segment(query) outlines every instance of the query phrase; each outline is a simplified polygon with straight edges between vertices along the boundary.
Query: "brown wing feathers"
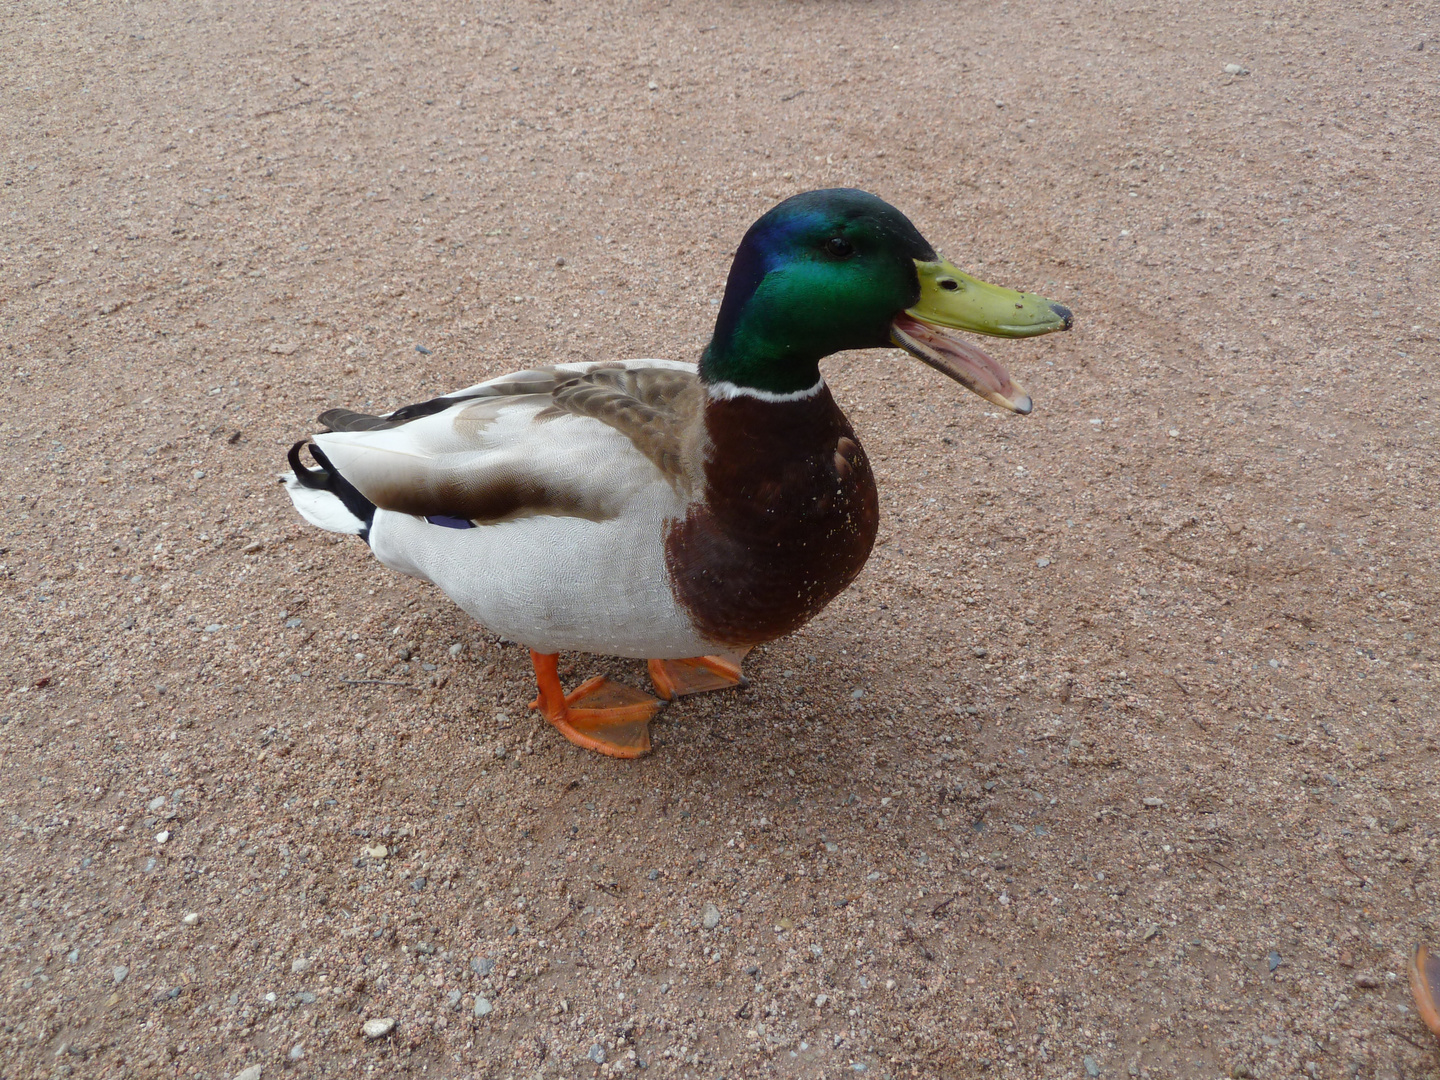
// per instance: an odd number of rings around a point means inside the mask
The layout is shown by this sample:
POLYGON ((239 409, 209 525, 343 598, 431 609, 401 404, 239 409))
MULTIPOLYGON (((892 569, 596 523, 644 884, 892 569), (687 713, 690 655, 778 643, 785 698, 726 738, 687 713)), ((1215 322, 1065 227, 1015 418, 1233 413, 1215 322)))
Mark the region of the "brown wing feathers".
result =
POLYGON ((552 395, 554 411, 594 418, 621 432, 672 481, 684 477, 684 450, 688 428, 698 417, 700 400, 698 377, 690 373, 664 369, 601 369, 563 383, 552 395))
MULTIPOLYGON (((535 416, 536 422, 565 415, 590 417, 620 432, 672 482, 687 490, 691 486, 685 465, 686 449, 696 438, 704 400, 697 376, 691 372, 659 368, 627 369, 620 365, 598 367, 580 376, 546 368, 463 393, 406 406, 383 418, 346 409, 329 409, 318 418, 332 432, 361 432, 391 429, 462 403, 496 398, 548 394, 551 402, 535 416)), ((542 470, 531 471, 511 462, 466 478, 452 474, 426 477, 429 482, 374 486, 369 495, 382 507, 406 513, 455 516, 478 521, 495 521, 535 513, 558 513, 592 518, 596 511, 579 495, 550 486, 542 470)))

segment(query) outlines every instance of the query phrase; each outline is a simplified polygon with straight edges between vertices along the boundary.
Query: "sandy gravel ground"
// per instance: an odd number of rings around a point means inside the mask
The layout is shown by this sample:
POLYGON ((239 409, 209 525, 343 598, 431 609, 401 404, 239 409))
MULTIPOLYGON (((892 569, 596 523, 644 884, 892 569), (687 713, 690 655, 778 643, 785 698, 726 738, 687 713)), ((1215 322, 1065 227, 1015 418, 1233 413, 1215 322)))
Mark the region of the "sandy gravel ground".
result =
MULTIPOLYGON (((345 1077, 720 1077, 1436 1077, 1437 1046, 1407 1005, 1405 950, 1437 928, 1436 381, 1440 20, 1434 3, 678 3, 16 2, 0 13, 0 335, 5 489, 0 511, 0 807, 0 1077, 345 1077), (305 527, 274 482, 285 449, 327 405, 391 407, 538 361, 654 355, 692 358, 707 335, 733 248, 749 221, 787 193, 843 183, 889 198, 960 265, 1073 306, 1074 333, 995 347, 1037 400, 1035 415, 1010 418, 896 352, 840 355, 826 369, 881 475, 882 540, 859 583, 802 633, 753 654, 749 691, 688 700, 663 714, 651 758, 623 764, 576 751, 530 714, 527 654, 477 628, 432 589, 383 571, 362 547, 305 527)), ((641 665, 575 655, 570 679, 602 670, 638 682, 641 665)))

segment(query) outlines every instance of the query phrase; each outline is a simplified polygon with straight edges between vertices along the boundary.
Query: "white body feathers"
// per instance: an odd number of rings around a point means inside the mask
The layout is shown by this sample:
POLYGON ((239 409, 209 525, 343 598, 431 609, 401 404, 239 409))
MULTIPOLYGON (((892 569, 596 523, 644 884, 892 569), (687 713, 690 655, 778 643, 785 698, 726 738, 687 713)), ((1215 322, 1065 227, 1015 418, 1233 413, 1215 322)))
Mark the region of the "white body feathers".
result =
MULTIPOLYGON (((588 373, 596 364, 565 364, 544 372, 518 372, 452 394, 456 405, 385 430, 325 432, 313 439, 341 476, 378 504, 404 505, 417 492, 438 515, 510 488, 547 493, 556 508, 550 513, 532 497, 524 510, 465 530, 432 524, 422 515, 377 508, 366 539, 385 566, 432 582, 487 629, 544 653, 572 650, 642 658, 690 657, 715 651, 716 646, 700 637, 671 592, 663 541, 670 523, 684 516, 688 500, 624 434, 599 420, 570 414, 538 416, 552 402, 546 383, 588 373)), ((304 486, 290 473, 283 478, 298 511, 313 524, 330 531, 364 535, 364 524, 333 494, 304 486)), ((693 365, 660 360, 632 360, 624 365, 694 371, 693 365)))

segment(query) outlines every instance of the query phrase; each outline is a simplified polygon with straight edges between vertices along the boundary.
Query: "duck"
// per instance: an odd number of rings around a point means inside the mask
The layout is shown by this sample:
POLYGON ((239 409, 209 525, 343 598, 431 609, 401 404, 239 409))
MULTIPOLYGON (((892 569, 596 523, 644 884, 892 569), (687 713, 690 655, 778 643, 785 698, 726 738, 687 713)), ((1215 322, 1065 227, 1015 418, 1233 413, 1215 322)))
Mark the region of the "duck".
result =
POLYGON ((1028 415, 1033 401, 1001 364, 961 333, 1021 338, 1072 328, 1072 311, 1040 296, 980 281, 941 257, 906 215, 872 193, 840 188, 797 193, 751 224, 735 251, 712 335, 695 363, 652 358, 566 362, 515 372, 380 415, 333 408, 318 417, 323 430, 293 444, 282 480, 298 514, 320 529, 359 537, 387 568, 432 583, 489 632, 530 649, 538 693, 531 705, 571 743, 615 758, 636 758, 651 750, 650 722, 663 705, 682 696, 745 685, 741 664, 750 648, 789 635, 813 618, 858 576, 872 550, 880 521, 874 472, 854 429, 821 375, 820 362, 839 351, 898 348, 1005 411, 1028 415), (565 692, 557 668, 561 651, 646 659, 655 694, 598 675, 565 692))

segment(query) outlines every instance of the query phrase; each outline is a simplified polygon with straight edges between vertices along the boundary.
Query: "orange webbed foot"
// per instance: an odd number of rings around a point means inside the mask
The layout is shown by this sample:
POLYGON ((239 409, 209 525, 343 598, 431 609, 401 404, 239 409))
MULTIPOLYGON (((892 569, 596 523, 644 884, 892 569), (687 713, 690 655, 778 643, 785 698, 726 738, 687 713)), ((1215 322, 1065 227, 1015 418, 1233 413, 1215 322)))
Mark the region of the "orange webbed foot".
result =
POLYGON ((1420 1017, 1433 1034, 1440 1038, 1440 957, 1431 956, 1427 944, 1421 943, 1416 946, 1411 956, 1408 967, 1410 983, 1414 1000, 1420 1017))
POLYGON ((651 750, 649 723, 663 703, 650 694, 599 676, 589 679, 567 695, 560 686, 556 654, 541 654, 531 650, 540 695, 529 706, 538 711, 570 741, 578 746, 617 758, 638 758, 651 750))
POLYGON ((685 659, 649 660, 648 666, 651 679, 660 697, 672 701, 681 696, 748 685, 740 666, 740 661, 748 650, 729 656, 710 655, 685 659))

